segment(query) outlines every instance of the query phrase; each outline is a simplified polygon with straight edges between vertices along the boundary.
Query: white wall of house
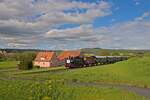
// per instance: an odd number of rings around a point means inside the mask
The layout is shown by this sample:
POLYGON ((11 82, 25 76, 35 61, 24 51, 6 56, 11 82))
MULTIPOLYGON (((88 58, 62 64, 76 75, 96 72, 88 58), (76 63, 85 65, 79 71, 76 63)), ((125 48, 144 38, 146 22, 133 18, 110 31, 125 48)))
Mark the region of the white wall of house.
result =
POLYGON ((34 62, 34 66, 46 67, 50 67, 50 62, 44 62, 40 61, 42 62, 36 61, 34 62))

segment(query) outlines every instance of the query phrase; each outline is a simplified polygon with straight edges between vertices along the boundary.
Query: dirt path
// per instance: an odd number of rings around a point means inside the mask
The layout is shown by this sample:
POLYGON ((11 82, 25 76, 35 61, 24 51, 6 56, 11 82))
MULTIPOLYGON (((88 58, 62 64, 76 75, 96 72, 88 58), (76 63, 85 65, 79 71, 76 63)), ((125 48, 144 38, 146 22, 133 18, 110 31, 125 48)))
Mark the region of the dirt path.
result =
POLYGON ((80 85, 85 86, 89 86, 102 87, 114 87, 118 88, 132 92, 136 93, 137 94, 145 97, 149 99, 150 99, 150 89, 148 88, 137 87, 125 85, 121 85, 111 84, 97 83, 91 83, 77 82, 72 82, 73 85, 78 85, 82 86, 80 85))

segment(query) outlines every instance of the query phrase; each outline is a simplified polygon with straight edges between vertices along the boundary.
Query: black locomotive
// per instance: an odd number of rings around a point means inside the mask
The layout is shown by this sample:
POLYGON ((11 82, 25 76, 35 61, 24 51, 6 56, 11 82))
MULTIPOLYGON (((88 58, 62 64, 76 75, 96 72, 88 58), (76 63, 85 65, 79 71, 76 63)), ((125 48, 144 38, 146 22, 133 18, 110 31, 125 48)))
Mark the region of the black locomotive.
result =
POLYGON ((73 68, 82 67, 84 66, 84 58, 79 56, 77 57, 70 57, 65 60, 65 67, 69 68, 73 68))
POLYGON ((106 64, 110 64, 121 61, 126 60, 129 58, 126 56, 95 56, 83 57, 79 56, 77 57, 70 57, 66 58, 65 63, 65 67, 70 68, 75 68, 86 67, 100 65, 106 64))

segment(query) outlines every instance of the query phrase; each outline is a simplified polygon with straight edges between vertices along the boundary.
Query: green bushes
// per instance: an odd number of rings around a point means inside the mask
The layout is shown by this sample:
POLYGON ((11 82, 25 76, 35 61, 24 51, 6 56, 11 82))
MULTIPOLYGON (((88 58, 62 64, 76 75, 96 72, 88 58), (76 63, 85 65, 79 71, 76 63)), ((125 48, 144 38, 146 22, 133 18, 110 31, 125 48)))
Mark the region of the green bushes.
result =
POLYGON ((33 67, 32 61, 33 61, 35 57, 35 53, 29 52, 25 52, 27 53, 23 53, 19 55, 18 55, 17 59, 19 60, 18 68, 24 70, 32 69, 33 67))
POLYGON ((23 60, 25 61, 20 61, 18 65, 18 69, 25 70, 32 69, 33 66, 32 61, 23 60))

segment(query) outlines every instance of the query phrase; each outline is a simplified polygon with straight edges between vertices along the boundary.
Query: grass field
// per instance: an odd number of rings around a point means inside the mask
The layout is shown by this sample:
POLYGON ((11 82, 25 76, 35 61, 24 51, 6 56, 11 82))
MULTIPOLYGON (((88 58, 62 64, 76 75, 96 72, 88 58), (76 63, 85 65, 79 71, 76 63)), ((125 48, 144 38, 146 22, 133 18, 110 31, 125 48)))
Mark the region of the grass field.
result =
POLYGON ((67 70, 57 71, 49 71, 42 73, 44 72, 26 74, 18 75, 20 77, 31 77, 39 79, 62 79, 75 81, 92 82, 104 82, 108 83, 125 84, 138 86, 145 87, 150 87, 150 58, 148 57, 144 57, 142 58, 133 58, 127 61, 125 61, 110 65, 99 66, 95 67, 84 68, 67 70))
MULTIPOLYGON (((19 71, 19 70, 7 72, 1 72, 0 75, 0 100, 8 100, 12 99, 17 100, 145 100, 147 99, 143 97, 131 92, 117 88, 111 87, 104 87, 86 86, 69 84, 67 83, 68 81, 77 82, 83 82, 98 83, 100 82, 116 84, 125 84, 138 86, 145 87, 150 87, 150 58, 148 57, 145 57, 141 58, 132 58, 127 61, 120 62, 115 64, 109 65, 98 66, 85 68, 71 69, 66 69, 63 67, 52 68, 44 69, 35 69, 27 71, 19 71), (47 80, 51 80, 49 81, 58 80, 63 80, 63 82, 53 82, 48 83, 44 81, 47 80), (2 80, 4 79, 5 81, 2 80)), ((8 67, 3 67, 6 68, 8 67)))
POLYGON ((26 81, 21 80, 17 81, 16 80, 14 81, 0 81, 1 86, 0 87, 0 100, 147 100, 146 98, 139 96, 133 93, 115 88, 111 87, 100 87, 80 86, 61 84, 61 82, 57 82, 47 81, 41 83, 39 82, 30 81, 24 80, 26 81))
POLYGON ((2 69, 13 68, 17 67, 17 61, 2 61, 4 62, 0 62, 0 69, 2 69))

